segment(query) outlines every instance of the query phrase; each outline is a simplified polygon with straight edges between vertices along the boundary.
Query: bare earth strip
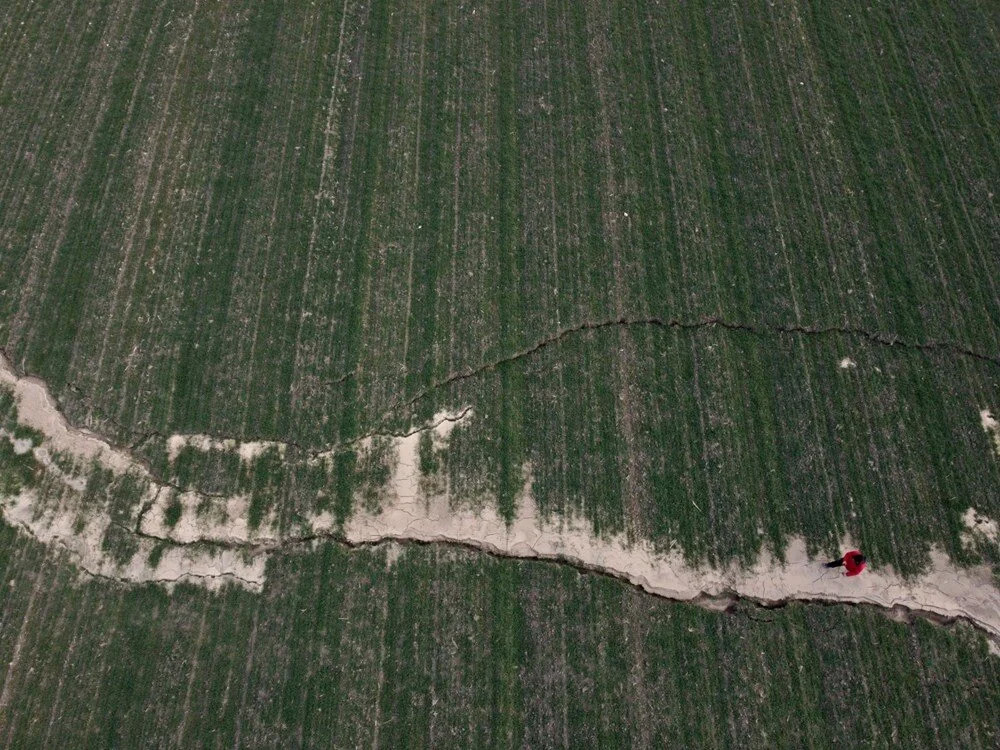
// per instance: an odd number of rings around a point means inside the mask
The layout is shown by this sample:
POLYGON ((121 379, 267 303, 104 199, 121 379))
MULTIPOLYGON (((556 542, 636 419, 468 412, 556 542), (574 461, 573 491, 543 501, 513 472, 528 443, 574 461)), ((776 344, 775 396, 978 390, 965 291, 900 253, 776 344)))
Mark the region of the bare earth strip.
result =
MULTIPOLYGON (((148 558, 158 541, 142 538, 139 550, 127 566, 118 566, 102 548, 102 539, 110 523, 107 517, 90 518, 80 527, 76 508, 58 509, 44 513, 38 513, 38 498, 32 490, 24 490, 16 496, 1 498, 4 521, 49 545, 65 550, 82 569, 91 575, 131 582, 154 582, 167 584, 185 580, 216 586, 230 580, 258 590, 263 584, 265 559, 239 550, 189 548, 169 546, 164 549, 157 565, 148 564, 148 558)), ((145 466, 125 452, 112 446, 96 434, 69 425, 43 381, 30 377, 18 377, 6 357, 0 354, 0 385, 13 391, 17 405, 19 423, 44 434, 44 444, 33 449, 36 460, 50 469, 56 469, 52 462, 53 453, 67 454, 83 461, 92 461, 118 475, 131 473, 149 482, 146 503, 154 504, 167 487, 153 480, 145 466)), ((73 478, 66 477, 65 482, 75 489, 73 478)))
POLYGON ((145 466, 93 433, 69 426, 43 381, 18 375, 0 354, 0 385, 15 392, 19 422, 44 434, 45 442, 34 450, 54 450, 95 461, 116 473, 133 472, 151 481, 145 512, 135 532, 145 544, 166 543, 162 559, 155 569, 142 561, 119 568, 101 551, 101 534, 107 519, 91 519, 80 532, 69 515, 37 519, 32 491, 3 501, 3 518, 46 544, 66 547, 85 571, 125 581, 199 581, 212 585, 229 580, 257 589, 263 586, 266 554, 285 547, 327 538, 355 547, 404 542, 457 545, 499 556, 552 561, 619 579, 660 597, 724 609, 739 598, 772 607, 792 600, 877 606, 903 618, 915 613, 948 621, 964 619, 989 635, 995 653, 1000 640, 1000 593, 987 566, 958 567, 942 552, 932 549, 930 570, 918 578, 905 578, 884 566, 847 581, 839 570, 828 570, 808 555, 803 539, 792 539, 782 561, 765 551, 753 566, 716 568, 689 564, 678 549, 661 550, 645 539, 629 543, 625 536, 596 536, 589 521, 577 518, 542 518, 531 495, 530 467, 526 467, 524 487, 510 525, 489 503, 476 510, 454 506, 447 494, 425 495, 419 472, 418 448, 421 434, 430 429, 437 445, 444 445, 452 429, 473 417, 472 410, 439 414, 428 424, 395 439, 393 471, 382 508, 374 512, 358 511, 339 529, 328 514, 314 517, 307 532, 299 536, 249 536, 237 497, 232 499, 229 521, 206 519, 195 528, 181 524, 172 529, 163 524, 161 503, 165 487, 152 481, 145 466))

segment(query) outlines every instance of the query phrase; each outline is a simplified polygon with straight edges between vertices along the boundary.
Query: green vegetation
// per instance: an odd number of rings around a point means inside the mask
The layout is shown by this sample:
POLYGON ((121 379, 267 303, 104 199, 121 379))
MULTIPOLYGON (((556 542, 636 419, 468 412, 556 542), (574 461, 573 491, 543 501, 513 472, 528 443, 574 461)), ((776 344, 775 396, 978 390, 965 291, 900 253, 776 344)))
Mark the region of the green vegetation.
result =
POLYGON ((53 40, 13 2, 2 57, 8 115, 0 127, 2 224, 0 334, 15 362, 47 380, 72 419, 141 448, 157 474, 209 492, 253 492, 254 523, 272 514, 281 525, 327 505, 343 521, 359 496, 373 498, 364 456, 345 445, 322 478, 299 456, 245 472, 232 452, 183 450, 173 466, 164 465, 163 437, 179 430, 232 438, 284 440, 309 451, 373 433, 408 430, 441 409, 472 405, 474 418, 446 462, 452 493, 467 500, 490 497, 511 516, 530 463, 535 498, 545 512, 581 514, 609 534, 627 529, 706 560, 752 559, 764 543, 780 550, 791 533, 827 550, 847 531, 897 568, 918 569, 931 542, 961 557, 961 514, 973 497, 990 517, 1000 517, 1000 468, 976 420, 981 408, 1000 409, 1000 267, 992 250, 1000 228, 986 187, 1000 170, 1000 138, 988 103, 996 100, 996 17, 974 0, 924 3, 920 13, 902 3, 749 6, 716 0, 692 4, 557 2, 534 8, 499 1, 472 10, 437 1, 393 10, 391 5, 154 4, 137 13, 111 2, 87 15, 51 4, 52 26, 69 29, 64 55, 46 56, 53 40), (581 323, 651 318, 695 324, 709 316, 756 329, 613 326, 569 334, 521 358, 514 355, 581 323), (907 344, 949 342, 956 347, 923 350, 871 341, 863 332, 907 344), (780 332, 795 325, 844 330, 817 336, 780 332), (483 371, 445 386, 449 374, 483 371))
POLYGON ((0 715, 0 728, 15 746, 142 746, 168 744, 270 747, 294 736, 303 746, 610 746, 757 747, 776 743, 795 747, 898 746, 995 747, 999 740, 1000 660, 988 656, 982 638, 967 629, 900 624, 866 608, 792 605, 778 610, 743 608, 726 615, 649 597, 618 583, 544 563, 525 563, 427 547, 409 546, 387 571, 384 550, 347 551, 332 545, 275 557, 262 595, 229 588, 216 594, 185 584, 168 593, 155 586, 125 588, 102 580, 79 584, 74 570, 6 527, 0 527, 0 577, 0 608, 6 620, 25 624, 18 660, 9 667, 20 628, 0 629, 0 680, 9 680, 17 698, 0 715), (33 598, 39 578, 47 582, 33 598))
MULTIPOLYGON (((44 379, 69 419, 137 452, 159 479, 215 495, 249 495, 248 526, 295 530, 321 510, 344 522, 360 505, 377 509, 392 471, 391 440, 444 410, 473 409, 444 450, 423 432, 417 458, 424 487, 446 487, 455 504, 493 503, 510 519, 528 481, 541 514, 586 519, 602 534, 627 533, 711 564, 745 563, 801 534, 814 553, 832 552, 846 533, 880 566, 919 572, 935 544, 961 563, 998 562, 996 547, 962 541, 967 507, 1000 521, 1000 459, 979 421, 984 408, 1000 414, 1000 126, 1000 14, 985 0, 790 2, 605 0, 368 2, 9 0, 0 10, 0 346, 18 369, 44 379), (286 443, 246 462, 234 451, 186 447, 170 462, 166 442, 174 432, 286 443)), ((0 585, 0 670, 5 670, 23 621, 31 623, 10 709, 0 705, 0 735, 11 745, 290 744, 329 744, 595 745, 996 745, 996 663, 967 632, 893 625, 865 611, 788 607, 761 624, 751 611, 728 617, 645 599, 609 583, 538 567, 411 548, 390 572, 378 555, 326 547, 273 560, 265 594, 77 586, 64 561, 7 533, 0 557, 16 586, 0 585), (899 675, 865 683, 864 711, 827 687, 858 673, 899 675), (29 580, 52 576, 34 599, 29 580)), ((86 481, 77 529, 94 513, 112 516, 102 548, 121 564, 133 558, 141 485, 54 455, 56 469, 86 481)), ((61 480, 0 437, 0 495, 48 482, 47 504, 63 501, 61 480)), ((0 426, 18 440, 41 440, 15 423, 13 397, 0 388, 0 426)), ((165 508, 168 528, 181 520, 178 497, 165 508)))
POLYGON ((183 514, 183 506, 178 496, 174 494, 166 507, 164 513, 164 522, 168 528, 174 528, 181 518, 183 514))
MULTIPOLYGON (((129 474, 116 480, 108 493, 108 511, 111 523, 108 527, 102 540, 102 550, 110 555, 117 564, 126 565, 138 553, 139 541, 134 532, 144 488, 144 481, 131 474, 129 474)), ((171 527, 180 519, 178 514, 171 527)), ((169 506, 166 513, 170 514, 171 509, 169 506)))
POLYGON ((153 547, 148 556, 147 561, 150 567, 154 570, 158 567, 167 546, 166 544, 162 543, 153 547))
POLYGON ((14 440, 27 440, 31 441, 33 447, 36 447, 42 443, 43 437, 42 433, 36 430, 18 423, 13 426, 12 436, 14 440))
POLYGON ((422 475, 427 476, 431 475, 437 472, 440 467, 438 459, 436 455, 431 431, 427 430, 419 435, 418 450, 419 470, 422 475))
POLYGON ((35 485, 42 472, 42 467, 35 459, 31 452, 19 454, 15 453, 13 443, 5 438, 0 438, 0 497, 7 497, 14 496, 20 493, 22 489, 29 488, 35 485))

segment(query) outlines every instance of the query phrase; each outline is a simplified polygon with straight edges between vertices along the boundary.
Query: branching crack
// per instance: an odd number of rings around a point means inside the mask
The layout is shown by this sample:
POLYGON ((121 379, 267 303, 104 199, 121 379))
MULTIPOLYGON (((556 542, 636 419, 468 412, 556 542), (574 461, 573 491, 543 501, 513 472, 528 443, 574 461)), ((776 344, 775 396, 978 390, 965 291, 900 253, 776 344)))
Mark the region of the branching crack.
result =
MULTIPOLYGON (((77 566, 84 574, 92 578, 103 580, 119 584, 132 585, 148 583, 163 584, 175 583, 189 579, 208 580, 229 580, 242 583, 252 589, 261 587, 259 582, 242 577, 235 573, 229 571, 216 573, 206 573, 184 572, 172 577, 166 576, 152 577, 138 581, 126 576, 118 576, 95 570, 85 566, 79 553, 74 549, 60 536, 51 537, 50 543, 61 549, 70 557, 81 561, 77 566)), ((111 522, 115 526, 142 538, 153 539, 175 545, 171 540, 161 540, 156 537, 133 530, 122 525, 111 522)), ((33 538, 37 538, 29 526, 20 522, 15 522, 25 533, 33 538)), ((218 546, 201 543, 193 546, 218 546)))
MULTIPOLYGON (((304 450, 313 459, 318 459, 323 456, 347 449, 368 439, 379 437, 400 439, 409 437, 416 434, 436 429, 445 423, 459 423, 472 411, 473 407, 469 406, 454 415, 445 415, 436 421, 424 424, 409 431, 393 432, 370 432, 323 450, 315 449, 304 450)), ((169 488, 181 493, 190 492, 201 498, 227 498, 232 496, 226 493, 213 492, 191 489, 186 490, 174 482, 160 480, 154 473, 149 466, 144 466, 153 482, 161 489, 169 488)), ((143 535, 140 530, 143 519, 159 500, 160 493, 158 490, 153 498, 143 504, 137 517, 137 533, 143 535)))
MULTIPOLYGON (((528 554, 513 553, 495 546, 487 540, 441 537, 423 539, 397 534, 388 534, 371 541, 352 541, 339 529, 269 540, 248 541, 217 539, 199 539, 185 542, 143 531, 142 522, 166 488, 184 491, 177 484, 156 480, 145 461, 132 456, 158 486, 155 495, 142 506, 130 531, 141 538, 172 546, 209 550, 239 550, 251 556, 268 554, 326 540, 350 549, 375 548, 392 543, 407 545, 438 545, 451 548, 469 550, 503 559, 528 559, 569 566, 582 575, 597 575, 607 577, 664 599, 687 601, 714 609, 733 610, 739 602, 746 602, 760 608, 777 608, 795 600, 825 604, 867 604, 818 594, 798 592, 782 599, 772 600, 727 588, 713 593, 702 592, 693 598, 656 591, 627 572, 588 562, 557 553, 544 553, 534 549, 528 554)), ((577 333, 621 327, 654 327, 664 329, 689 330, 717 328, 760 336, 793 335, 823 336, 830 335, 854 336, 883 346, 904 348, 924 352, 940 352, 968 356, 1000 366, 1000 358, 982 354, 950 342, 910 342, 893 335, 846 327, 771 326, 767 327, 733 323, 712 316, 692 323, 654 317, 640 318, 621 318, 587 322, 563 329, 531 346, 491 362, 453 373, 391 407, 381 424, 397 409, 412 406, 436 390, 482 374, 530 356, 577 333)), ((445 422, 458 422, 467 416, 472 406, 459 413, 440 418, 433 424, 424 424, 409 431, 378 429, 344 440, 322 449, 310 448, 293 441, 278 443, 298 449, 314 459, 348 449, 367 439, 376 437, 403 438, 438 427, 445 422)), ((906 618, 920 617, 942 624, 965 620, 994 639, 998 638, 997 627, 967 614, 947 615, 892 601, 887 605, 868 604, 890 614, 903 610, 906 618)), ((229 579, 259 586, 259 582, 247 580, 231 572, 193 573, 157 580, 162 583, 186 578, 229 579)), ((127 584, 136 581, 82 568, 91 575, 127 584)), ((158 432, 133 433, 138 436, 132 447, 140 446, 158 432)), ((73 553, 63 539, 56 537, 53 542, 73 553)), ((195 493, 204 496, 225 496, 220 493, 195 493)))

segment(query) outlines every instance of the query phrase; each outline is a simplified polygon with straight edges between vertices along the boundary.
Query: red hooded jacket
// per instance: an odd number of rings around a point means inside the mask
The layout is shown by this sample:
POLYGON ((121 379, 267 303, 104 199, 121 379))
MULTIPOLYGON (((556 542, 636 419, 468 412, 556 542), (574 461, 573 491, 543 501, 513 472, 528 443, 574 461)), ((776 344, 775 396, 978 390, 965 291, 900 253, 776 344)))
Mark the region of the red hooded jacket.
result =
POLYGON ((855 576, 860 574, 866 567, 866 561, 862 561, 859 563, 855 563, 855 555, 861 555, 860 550, 851 550, 846 553, 843 558, 847 576, 855 576))

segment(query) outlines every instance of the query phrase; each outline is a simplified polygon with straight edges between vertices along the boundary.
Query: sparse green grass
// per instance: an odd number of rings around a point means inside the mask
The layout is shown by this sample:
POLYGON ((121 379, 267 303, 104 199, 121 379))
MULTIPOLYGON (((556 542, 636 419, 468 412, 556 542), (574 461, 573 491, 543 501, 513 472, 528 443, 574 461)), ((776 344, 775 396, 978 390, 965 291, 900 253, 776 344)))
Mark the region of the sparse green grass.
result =
POLYGON ((166 549, 166 543, 160 543, 152 548, 148 556, 147 561, 150 567, 155 570, 158 566, 166 549))
MULTIPOLYGON (((102 541, 102 549, 109 554, 117 564, 124 565, 133 559, 139 548, 139 540, 135 533, 138 512, 146 484, 144 480, 133 474, 127 474, 114 480, 108 491, 108 511, 111 522, 102 541)), ((171 529, 179 519, 179 514, 170 525, 171 529)), ((167 514, 171 513, 173 507, 168 505, 167 514)))
POLYGON ((164 522, 168 528, 173 529, 180 520, 183 514, 183 506, 178 496, 174 494, 164 510, 164 522))
POLYGON ((37 482, 43 469, 31 453, 16 454, 12 442, 5 438, 0 438, 0 496, 8 497, 17 495, 24 489, 34 486, 37 482))
POLYGON ((426 430, 419 435, 418 452, 419 470, 422 475, 429 476, 437 472, 440 467, 438 459, 436 455, 431 430, 426 430))

